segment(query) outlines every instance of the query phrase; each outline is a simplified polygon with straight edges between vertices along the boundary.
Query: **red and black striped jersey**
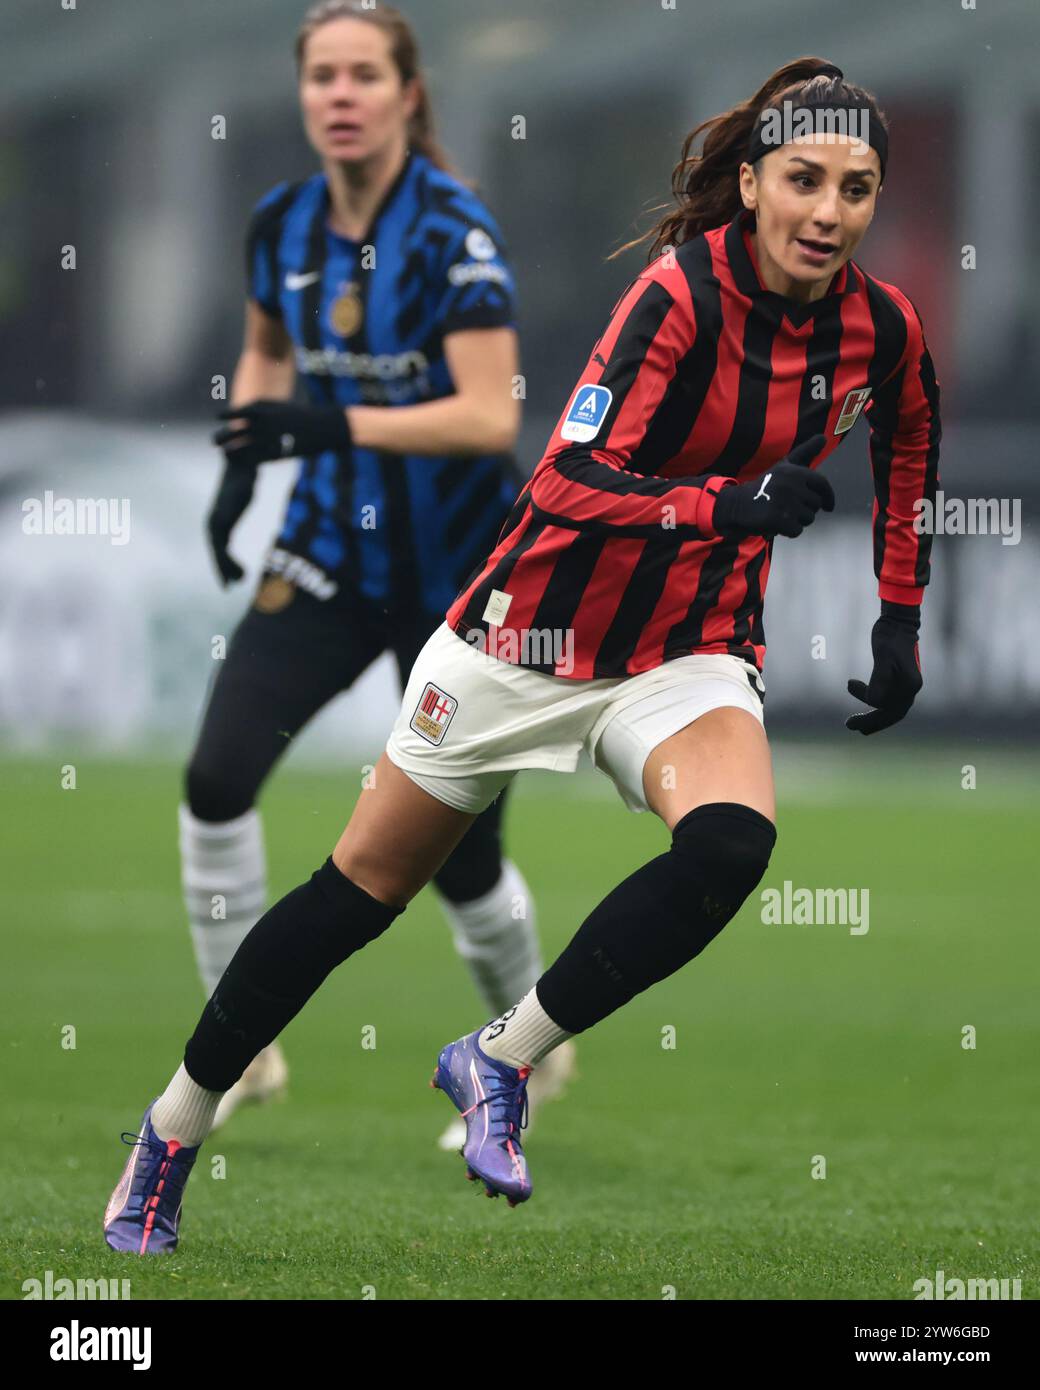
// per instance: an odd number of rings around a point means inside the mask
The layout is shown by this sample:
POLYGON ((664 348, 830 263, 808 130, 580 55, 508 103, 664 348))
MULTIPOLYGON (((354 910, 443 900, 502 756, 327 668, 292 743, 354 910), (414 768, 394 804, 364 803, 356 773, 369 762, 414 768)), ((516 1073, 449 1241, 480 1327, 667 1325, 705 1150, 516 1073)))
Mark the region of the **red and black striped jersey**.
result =
POLYGON ((917 605, 928 581, 931 537, 914 529, 915 501, 936 496, 940 436, 939 387, 918 314, 906 296, 849 261, 836 273, 825 296, 805 305, 763 288, 750 241, 754 215, 742 211, 733 221, 663 253, 630 284, 613 310, 539 464, 518 497, 486 562, 475 570, 445 616, 452 630, 490 653, 552 674, 580 679, 636 674, 690 653, 733 653, 761 668, 765 651, 762 611, 773 543, 762 538, 724 539, 710 524, 719 488, 759 477, 802 442, 822 433, 828 441, 813 466, 823 463, 864 409, 868 421, 875 497, 873 520, 874 563, 881 599, 917 605), (559 646, 525 641, 525 633, 566 633, 569 658, 559 661, 559 646))

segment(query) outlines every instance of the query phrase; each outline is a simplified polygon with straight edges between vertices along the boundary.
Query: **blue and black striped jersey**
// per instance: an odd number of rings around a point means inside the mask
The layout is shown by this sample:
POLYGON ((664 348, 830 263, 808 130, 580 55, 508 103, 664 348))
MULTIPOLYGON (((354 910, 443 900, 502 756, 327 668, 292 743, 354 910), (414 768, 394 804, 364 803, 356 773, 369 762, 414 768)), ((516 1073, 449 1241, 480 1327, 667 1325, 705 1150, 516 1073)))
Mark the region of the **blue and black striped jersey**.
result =
MULTIPOLYGON (((515 326, 515 283, 495 220, 471 190, 413 150, 361 242, 346 239, 328 228, 329 194, 324 174, 271 190, 254 209, 247 240, 248 292, 267 314, 281 319, 294 345, 297 371, 313 403, 403 405, 444 397, 454 391, 444 354, 444 336, 461 329, 515 326)), ((274 555, 302 557, 312 590, 325 597, 340 589, 357 590, 386 607, 442 613, 492 547, 519 487, 503 455, 448 457, 391 454, 358 448, 348 458, 329 452, 303 460, 274 555)))

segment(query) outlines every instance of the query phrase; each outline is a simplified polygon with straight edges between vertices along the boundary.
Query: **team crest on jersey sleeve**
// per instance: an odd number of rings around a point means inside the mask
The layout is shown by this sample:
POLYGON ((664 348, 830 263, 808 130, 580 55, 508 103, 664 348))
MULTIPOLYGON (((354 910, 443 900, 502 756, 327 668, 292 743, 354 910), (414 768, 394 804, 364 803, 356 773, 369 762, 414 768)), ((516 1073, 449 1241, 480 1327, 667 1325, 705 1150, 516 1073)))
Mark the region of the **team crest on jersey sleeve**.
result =
POLYGON ((439 745, 443 740, 458 704, 456 700, 431 682, 427 681, 410 721, 410 728, 434 745, 439 745))
POLYGON ((602 424, 612 400, 612 393, 610 389, 597 384, 582 384, 575 393, 563 424, 561 432, 563 438, 581 443, 587 443, 594 439, 602 424))
POLYGON ((834 430, 835 435, 841 434, 848 431, 855 423, 872 392, 872 388, 868 386, 852 390, 847 393, 834 430))
POLYGON ((468 255, 476 260, 483 261, 493 259, 498 252, 494 242, 487 232, 479 227, 471 227, 465 239, 465 248, 468 255))

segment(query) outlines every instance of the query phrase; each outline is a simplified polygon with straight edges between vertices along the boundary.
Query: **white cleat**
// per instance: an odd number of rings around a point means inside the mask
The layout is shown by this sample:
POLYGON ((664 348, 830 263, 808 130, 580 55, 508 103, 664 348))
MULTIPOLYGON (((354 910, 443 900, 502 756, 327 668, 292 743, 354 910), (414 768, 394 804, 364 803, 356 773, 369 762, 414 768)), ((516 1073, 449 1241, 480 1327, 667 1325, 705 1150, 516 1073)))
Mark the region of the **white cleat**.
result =
MULTIPOLYGON (((527 1130, 530 1130, 535 1112, 542 1103, 559 1098, 563 1093, 568 1082, 576 1077, 576 1050, 573 1041, 567 1040, 545 1057, 532 1072, 527 1085, 528 1105, 528 1119, 527 1130)), ((448 1125, 437 1141, 438 1148, 444 1151, 457 1153, 463 1148, 467 1137, 466 1122, 459 1115, 448 1125)))
POLYGON ((240 1105, 250 1103, 263 1103, 271 1100, 284 1098, 287 1091, 288 1067, 283 1053, 278 1043, 273 1042, 261 1051, 249 1065, 238 1082, 224 1094, 215 1113, 213 1131, 223 1125, 240 1105))

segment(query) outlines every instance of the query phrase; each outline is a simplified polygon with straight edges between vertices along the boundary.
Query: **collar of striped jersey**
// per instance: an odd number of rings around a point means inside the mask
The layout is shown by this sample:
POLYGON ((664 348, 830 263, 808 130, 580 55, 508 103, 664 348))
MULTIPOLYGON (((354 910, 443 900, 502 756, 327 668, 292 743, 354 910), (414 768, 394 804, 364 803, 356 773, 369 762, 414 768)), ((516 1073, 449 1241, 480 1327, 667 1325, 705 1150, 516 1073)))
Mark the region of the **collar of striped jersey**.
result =
POLYGON ((735 284, 741 294, 760 301, 764 304, 774 304, 798 328, 822 311, 832 312, 845 295, 858 292, 857 278, 850 270, 850 263, 846 262, 833 278, 828 293, 816 300, 805 304, 768 289, 762 283, 749 238, 755 226, 755 213, 748 209, 741 209, 729 225, 725 234, 725 250, 735 284))
MULTIPOLYGON (((378 206, 374 209, 364 233, 358 238, 348 238, 328 227, 330 234, 339 240, 354 245, 372 242, 377 225, 402 190, 410 174, 417 165, 418 156, 416 151, 410 147, 406 151, 404 161, 394 180, 385 192, 378 206)), ((327 180, 323 175, 322 182, 322 197, 325 211, 322 217, 322 226, 327 225, 328 213, 331 207, 331 197, 327 180)))

